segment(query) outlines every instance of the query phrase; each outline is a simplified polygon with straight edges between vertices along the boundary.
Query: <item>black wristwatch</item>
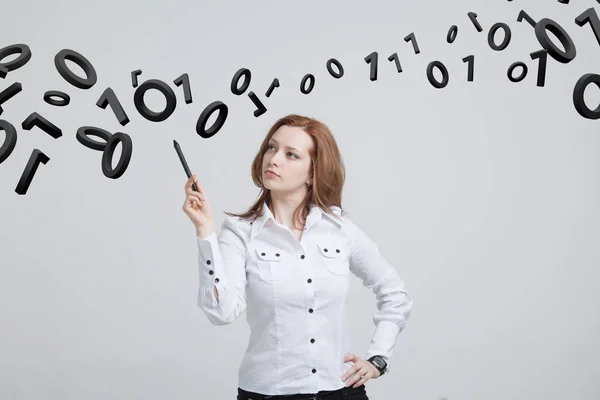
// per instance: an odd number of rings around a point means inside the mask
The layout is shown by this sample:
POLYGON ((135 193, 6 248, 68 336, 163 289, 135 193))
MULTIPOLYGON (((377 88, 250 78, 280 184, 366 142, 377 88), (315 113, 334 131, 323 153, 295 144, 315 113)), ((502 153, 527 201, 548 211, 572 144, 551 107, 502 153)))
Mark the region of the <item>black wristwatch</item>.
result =
POLYGON ((379 371, 381 377, 387 370, 387 364, 383 357, 378 355, 376 355, 371 357, 366 361, 368 361, 376 367, 379 371))

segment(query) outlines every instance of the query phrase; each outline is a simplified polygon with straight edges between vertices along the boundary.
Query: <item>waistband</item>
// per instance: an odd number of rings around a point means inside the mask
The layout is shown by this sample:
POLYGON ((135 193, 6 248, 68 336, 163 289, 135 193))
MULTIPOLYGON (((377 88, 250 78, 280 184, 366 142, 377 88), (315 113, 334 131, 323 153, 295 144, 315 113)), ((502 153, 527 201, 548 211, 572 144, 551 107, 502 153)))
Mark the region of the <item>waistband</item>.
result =
POLYGON ((321 391, 317 393, 299 394, 275 395, 268 395, 247 391, 238 387, 238 400, 311 400, 332 399, 337 397, 333 394, 343 395, 347 395, 346 396, 354 391, 360 391, 364 390, 364 385, 362 385, 357 388, 347 387, 343 387, 339 389, 331 391, 321 391))

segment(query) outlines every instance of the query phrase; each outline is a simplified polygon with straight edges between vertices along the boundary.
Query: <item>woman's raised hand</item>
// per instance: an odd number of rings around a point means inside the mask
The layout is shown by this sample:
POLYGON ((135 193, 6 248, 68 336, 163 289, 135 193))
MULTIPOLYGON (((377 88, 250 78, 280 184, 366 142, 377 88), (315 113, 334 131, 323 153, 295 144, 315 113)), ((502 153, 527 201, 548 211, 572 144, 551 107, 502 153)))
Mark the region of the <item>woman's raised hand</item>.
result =
POLYGON ((186 181, 185 188, 186 197, 183 206, 183 210, 193 223, 199 236, 206 237, 214 231, 214 221, 209 201, 204 190, 198 182, 195 173, 186 181), (193 182, 198 189, 198 192, 194 191, 192 187, 193 182))

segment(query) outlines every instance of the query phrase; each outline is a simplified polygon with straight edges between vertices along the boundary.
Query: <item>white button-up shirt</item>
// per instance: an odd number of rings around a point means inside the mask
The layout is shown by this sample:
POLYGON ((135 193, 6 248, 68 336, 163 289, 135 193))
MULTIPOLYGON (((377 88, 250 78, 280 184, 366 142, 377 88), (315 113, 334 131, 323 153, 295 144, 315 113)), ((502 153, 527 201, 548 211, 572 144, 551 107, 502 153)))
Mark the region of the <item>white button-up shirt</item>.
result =
POLYGON ((352 352, 346 314, 346 301, 350 285, 350 272, 362 280, 364 285, 376 294, 377 309, 373 317, 375 328, 365 359, 373 355, 382 355, 389 365, 397 336, 405 326, 413 304, 397 272, 380 253, 375 243, 337 207, 332 207, 334 215, 325 213, 314 204, 307 218, 301 240, 297 239, 288 227, 276 222, 269 208, 265 204, 262 216, 254 220, 226 216, 219 235, 214 233, 203 239, 197 236, 199 271, 198 304, 213 325, 224 325, 232 322, 245 312, 251 332, 247 349, 239 368, 238 379, 239 387, 248 391, 270 395, 301 393, 314 393, 324 390, 335 390, 345 386, 342 376, 354 364, 343 360, 345 354, 352 352), (213 293, 213 285, 218 289, 218 302, 213 293))

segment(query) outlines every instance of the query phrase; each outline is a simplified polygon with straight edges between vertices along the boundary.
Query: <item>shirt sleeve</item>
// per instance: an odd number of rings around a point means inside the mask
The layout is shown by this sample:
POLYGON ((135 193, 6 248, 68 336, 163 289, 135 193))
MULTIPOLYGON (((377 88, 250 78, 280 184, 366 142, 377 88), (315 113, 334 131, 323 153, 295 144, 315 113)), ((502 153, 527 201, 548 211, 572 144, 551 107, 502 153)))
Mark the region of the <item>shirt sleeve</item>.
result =
POLYGON ((204 239, 196 235, 198 247, 199 288, 198 295, 198 304, 213 325, 225 325, 234 322, 246 309, 246 244, 233 218, 226 217, 221 226, 221 231, 219 235, 214 232, 204 239), (213 287, 218 290, 218 299, 214 296, 213 287))
POLYGON ((374 355, 381 355, 385 360, 390 371, 390 362, 398 335, 403 330, 410 315, 413 301, 405 289, 404 283, 393 266, 389 263, 379 251, 377 246, 359 227, 350 220, 346 220, 347 230, 351 237, 350 268, 353 274, 362 280, 364 286, 372 290, 376 296, 377 310, 372 317, 375 327, 373 335, 366 354, 365 360, 374 355))

